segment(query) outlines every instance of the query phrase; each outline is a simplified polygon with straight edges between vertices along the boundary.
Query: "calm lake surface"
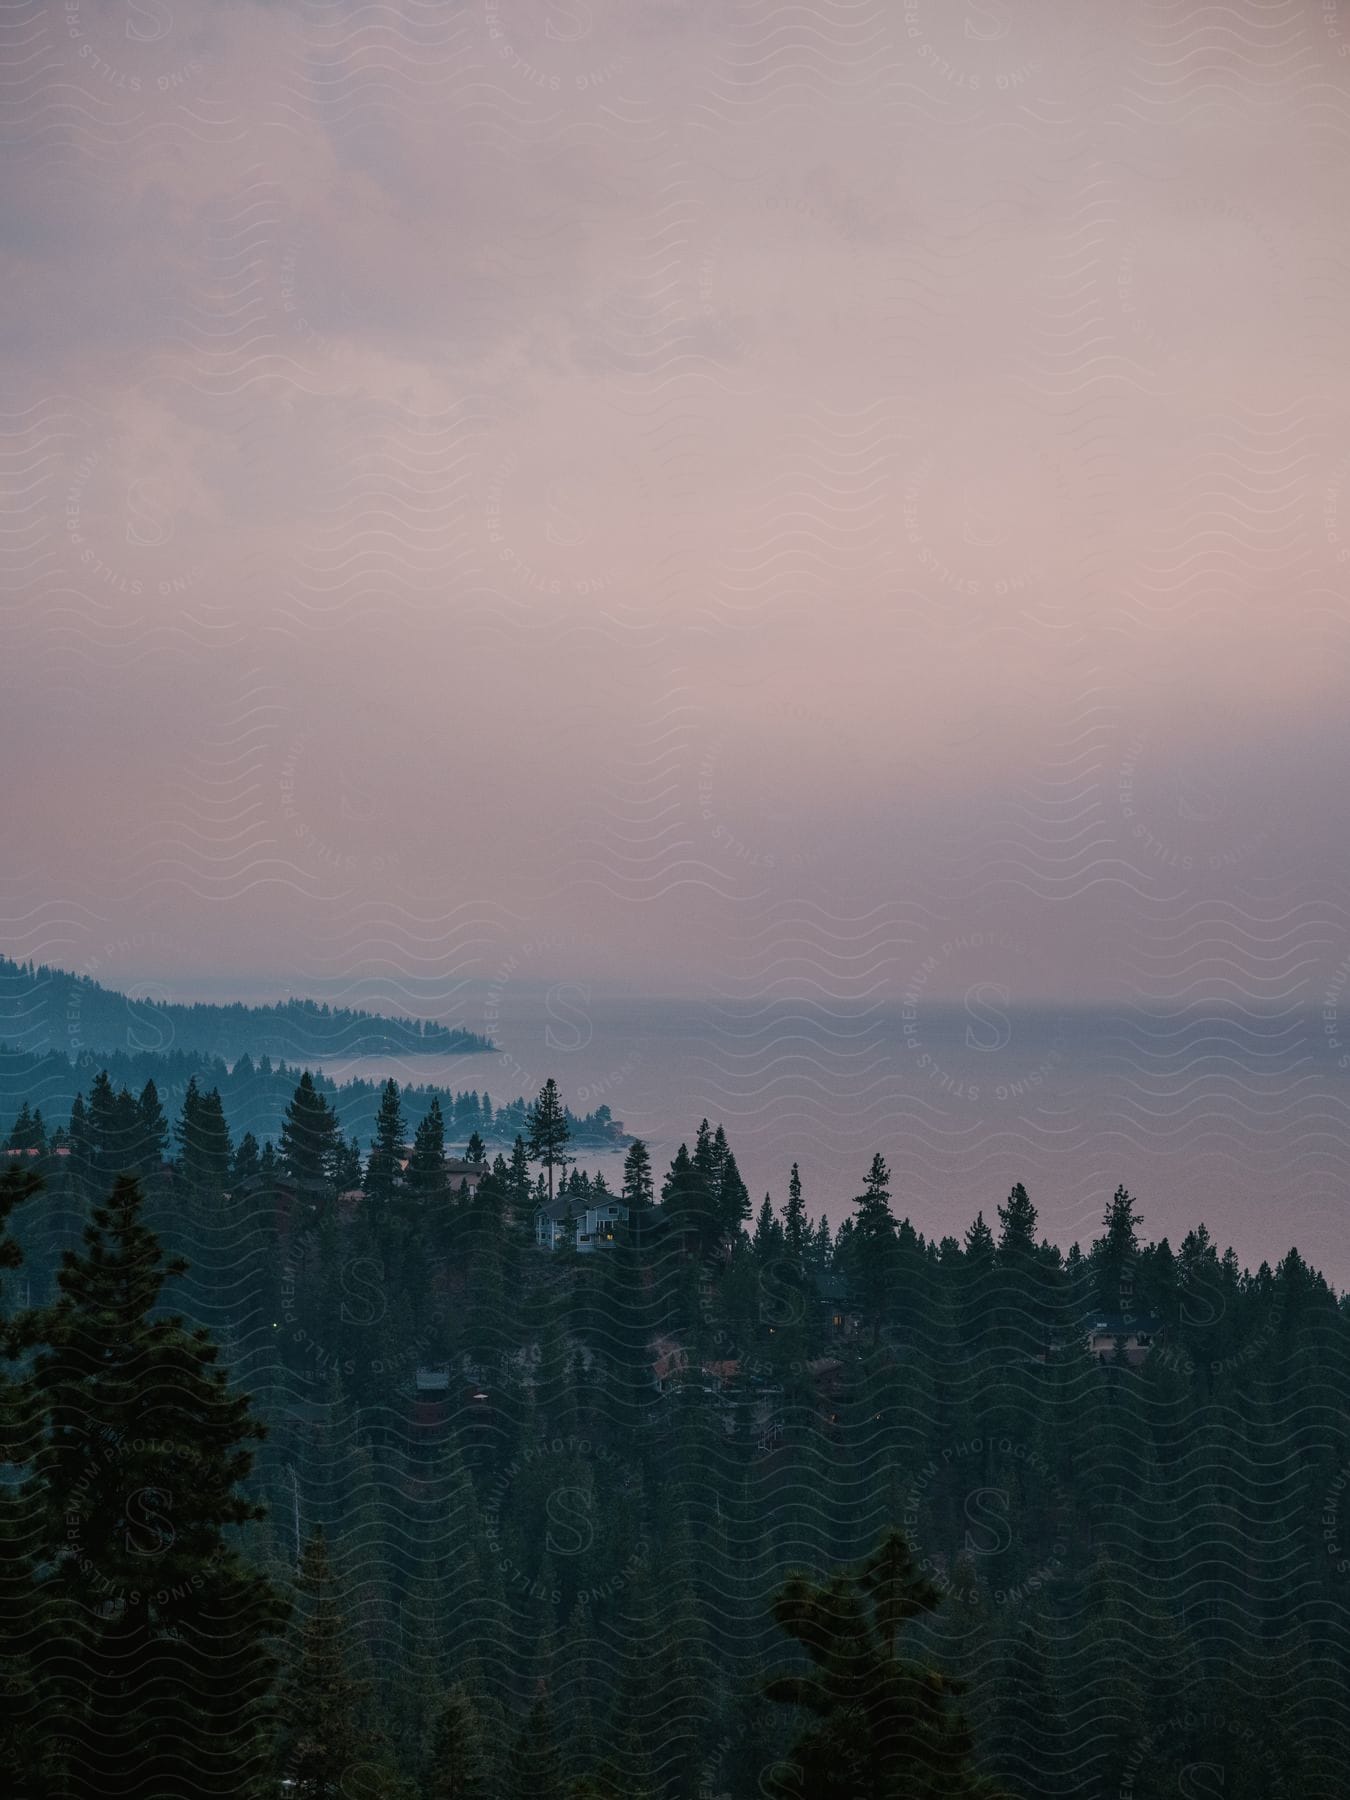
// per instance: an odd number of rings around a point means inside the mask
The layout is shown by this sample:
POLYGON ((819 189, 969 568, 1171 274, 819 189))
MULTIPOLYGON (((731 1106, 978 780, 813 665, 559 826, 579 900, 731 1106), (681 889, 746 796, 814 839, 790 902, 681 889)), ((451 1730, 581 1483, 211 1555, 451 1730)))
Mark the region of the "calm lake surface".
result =
MULTIPOLYGON (((1319 1011, 1031 1009, 1006 1005, 996 988, 970 994, 963 1005, 727 1003, 593 998, 584 986, 564 983, 496 1006, 490 1026, 498 1052, 474 1057, 363 1058, 325 1065, 336 1079, 358 1074, 489 1090, 495 1101, 533 1092, 552 1074, 576 1113, 606 1103, 629 1131, 648 1139, 659 1174, 704 1116, 724 1124, 756 1207, 766 1190, 781 1204, 793 1160, 801 1167, 809 1209, 837 1221, 848 1212, 875 1149, 891 1165, 893 1204, 927 1234, 961 1233, 979 1208, 990 1218, 1014 1181, 1027 1183, 1047 1234, 1063 1244, 1090 1239, 1117 1182, 1138 1195, 1149 1233, 1178 1238, 1201 1219, 1246 1262, 1275 1261, 1294 1243, 1339 1286, 1350 1283, 1350 1244, 1345 1227, 1350 1186, 1350 1056, 1319 1011)), ((622 1155, 587 1155, 582 1165, 617 1171, 622 1155)))

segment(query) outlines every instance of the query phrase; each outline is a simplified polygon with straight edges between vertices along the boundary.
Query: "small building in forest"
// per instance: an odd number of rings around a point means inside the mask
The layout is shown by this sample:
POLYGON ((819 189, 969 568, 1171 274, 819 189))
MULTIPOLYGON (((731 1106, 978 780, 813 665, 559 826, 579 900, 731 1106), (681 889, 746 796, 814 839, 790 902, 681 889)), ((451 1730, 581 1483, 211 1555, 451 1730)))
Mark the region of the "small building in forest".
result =
POLYGON ((490 1172, 490 1166, 486 1161, 477 1163, 454 1157, 447 1157, 445 1167, 451 1194, 458 1194, 462 1187, 470 1197, 475 1196, 480 1183, 490 1172))
POLYGON ((858 1336, 863 1326, 862 1316, 846 1282, 836 1274, 818 1269, 810 1271, 817 1314, 830 1337, 837 1339, 852 1339, 858 1336))
MULTIPOLYGON (((444 1159, 444 1169, 449 1192, 458 1197, 462 1188, 470 1198, 476 1195, 479 1184, 491 1171, 491 1166, 487 1161, 473 1162, 463 1158, 448 1156, 444 1159)), ((405 1145, 399 1163, 400 1172, 406 1177, 411 1148, 405 1145)))
POLYGON ((621 1228, 627 1224, 630 1210, 625 1202, 612 1196, 604 1196, 595 1203, 574 1195, 563 1195, 539 1207, 536 1214, 536 1242, 542 1249, 555 1250, 573 1241, 577 1252, 586 1253, 613 1247, 620 1239, 621 1228))
POLYGON ((1119 1347, 1127 1362, 1136 1366, 1147 1358, 1159 1339, 1161 1322, 1152 1316, 1129 1313, 1100 1312, 1092 1316, 1086 1323, 1086 1336, 1088 1351, 1102 1363, 1109 1363, 1115 1360, 1119 1347))

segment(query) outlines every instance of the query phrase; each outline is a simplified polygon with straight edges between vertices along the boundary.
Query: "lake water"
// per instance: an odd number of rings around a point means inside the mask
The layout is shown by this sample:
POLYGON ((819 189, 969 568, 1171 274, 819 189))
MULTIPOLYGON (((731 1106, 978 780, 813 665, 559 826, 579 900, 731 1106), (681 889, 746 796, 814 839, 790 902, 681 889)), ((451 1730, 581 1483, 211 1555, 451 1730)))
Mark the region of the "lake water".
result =
MULTIPOLYGON (((629 1131, 648 1139, 660 1175, 681 1139, 691 1140, 701 1118, 723 1123, 756 1206, 767 1188, 781 1204, 793 1160, 800 1164, 809 1210, 843 1218, 877 1149, 891 1164, 893 1204, 927 1234, 961 1233, 979 1208, 990 1218, 1014 1181, 1026 1182, 1047 1233, 1062 1244, 1089 1241, 1117 1182, 1138 1195, 1149 1233, 1178 1238, 1201 1219, 1247 1263, 1276 1259, 1294 1243, 1338 1285, 1350 1282, 1350 1245, 1345 1228, 1350 1174, 1350 1059, 1318 1011, 1029 1009, 1004 1005, 997 990, 972 992, 963 1005, 732 1004, 592 998, 584 988, 563 985, 501 1005, 491 1025, 498 1052, 478 1057, 369 1058, 327 1065, 335 1078, 358 1074, 489 1090, 496 1100, 532 1093, 552 1074, 574 1112, 607 1103, 629 1131)), ((583 1166, 617 1170, 622 1156, 583 1156, 583 1166)))

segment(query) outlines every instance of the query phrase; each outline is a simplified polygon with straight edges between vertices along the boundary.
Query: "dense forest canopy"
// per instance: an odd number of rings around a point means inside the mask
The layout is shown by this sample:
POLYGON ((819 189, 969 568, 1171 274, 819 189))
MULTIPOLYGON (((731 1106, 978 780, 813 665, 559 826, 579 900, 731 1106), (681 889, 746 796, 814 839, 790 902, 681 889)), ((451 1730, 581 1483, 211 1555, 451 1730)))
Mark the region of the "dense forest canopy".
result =
POLYGON ((0 957, 0 1039, 26 1051, 177 1051, 232 1060, 244 1054, 318 1061, 384 1054, 489 1052, 494 1046, 486 1036, 426 1019, 396 1018, 296 997, 269 1005, 179 1003, 153 996, 131 996, 103 986, 90 976, 0 957))
POLYGON ((17 1708, 1 1749, 35 1795, 154 1792, 142 1774, 109 1784, 136 1733, 186 1718, 172 1780, 218 1735, 221 1765, 182 1791, 479 1795, 489 1800, 670 1800, 932 1796, 1338 1796, 1350 1791, 1350 1315, 1295 1249, 1251 1273, 1198 1222, 1179 1244, 1147 1239, 1139 1200, 1117 1187, 1091 1244, 1062 1249, 1043 1239, 1032 1195, 1016 1183, 959 1237, 928 1238, 902 1214, 883 1158, 862 1159, 852 1213, 832 1231, 792 1170, 783 1198, 751 1202, 726 1133, 705 1121, 662 1173, 634 1141, 619 1184, 580 1172, 560 1096, 535 1101, 509 1151, 471 1144, 472 1183, 450 1164, 439 1104, 411 1127, 398 1086, 386 1084, 364 1143, 309 1076, 297 1081, 274 1140, 239 1132, 217 1092, 193 1083, 171 1119, 152 1082, 133 1097, 99 1072, 59 1125, 21 1109, 0 1250, 11 1336, 9 1531, 65 1544, 14 1568, 0 1661, 17 1708), (188 1537, 240 1623, 221 1667, 163 1662, 164 1633, 202 1634, 188 1537), (126 1395, 162 1365, 182 1368, 186 1402, 159 1430, 139 1429, 126 1395), (620 1215, 612 1236, 538 1245, 551 1184, 569 1219, 601 1204, 620 1215), (72 1687, 54 1650, 81 1637, 91 1677, 72 1687), (106 1423, 112 1458, 78 1446, 106 1423), (150 1699, 129 1697, 127 1670, 145 1670, 150 1699), (156 1583, 146 1571, 173 1554, 179 1578, 156 1583))

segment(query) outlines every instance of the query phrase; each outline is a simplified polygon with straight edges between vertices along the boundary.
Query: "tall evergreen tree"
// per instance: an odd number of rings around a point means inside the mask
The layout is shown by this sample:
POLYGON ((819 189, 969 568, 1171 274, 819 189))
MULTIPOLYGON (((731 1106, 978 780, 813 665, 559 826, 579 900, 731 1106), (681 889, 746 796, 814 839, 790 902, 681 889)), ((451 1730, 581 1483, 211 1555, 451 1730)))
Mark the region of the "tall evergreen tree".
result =
POLYGON ((549 1076, 529 1113, 527 1147, 530 1160, 543 1163, 547 1171, 549 1201, 554 1197, 555 1169, 565 1170, 568 1159, 565 1148, 571 1134, 566 1114, 554 1078, 549 1076))
POLYGON ((646 1213, 654 1203, 654 1186, 651 1159, 646 1143, 638 1137, 629 1147, 624 1159, 621 1193, 623 1200, 635 1214, 646 1213))
POLYGON ((1027 1193, 1025 1186, 1019 1182, 1011 1190, 1006 1205, 1000 1205, 998 1209, 1001 1230, 998 1247, 1000 1255, 1004 1260, 1030 1256, 1036 1249, 1037 1212, 1027 1193))
POLYGON ((1128 1311, 1135 1300, 1135 1269, 1139 1252, 1138 1228, 1144 1222, 1133 1197, 1123 1186, 1118 1186, 1102 1217, 1104 1236, 1092 1245, 1099 1304, 1109 1311, 1128 1311))
POLYGON ((10 1214, 41 1190, 42 1180, 27 1167, 0 1171, 0 1791, 20 1794, 29 1783, 39 1795, 54 1792, 62 1770, 48 1734, 41 1729, 50 1701, 45 1698, 51 1682, 38 1629, 42 1622, 38 1609, 35 1566, 42 1549, 41 1535, 34 1532, 34 1498, 32 1482, 12 1478, 31 1466, 35 1422, 31 1384, 24 1376, 11 1376, 4 1365, 34 1346, 35 1332, 23 1329, 13 1302, 11 1275, 22 1266, 23 1255, 9 1228, 10 1214))
POLYGON ((810 1228, 803 1199, 803 1188, 798 1165, 794 1160, 789 1179, 788 1198, 783 1215, 784 1241, 786 1253, 793 1262, 800 1267, 804 1260, 810 1228))
POLYGON ((892 1302, 899 1264, 899 1242, 896 1221, 890 1207, 889 1170, 880 1152, 872 1159, 863 1193, 856 1199, 847 1259, 847 1273, 872 1323, 874 1343, 879 1339, 881 1328, 892 1302))
POLYGON ((179 1149, 179 1172, 188 1193, 201 1202, 217 1201, 229 1185, 232 1147, 218 1088, 202 1095, 194 1077, 189 1082, 176 1132, 179 1149))
POLYGON ((407 1169, 408 1190, 420 1203, 431 1203, 444 1200, 448 1192, 448 1176, 445 1146, 445 1124, 439 1100, 433 1097, 427 1111, 417 1126, 407 1169))
POLYGON ((282 1734, 280 1761, 282 1778, 294 1784, 288 1791, 297 1800, 337 1800, 355 1790, 352 1784, 356 1772, 382 1760, 382 1745, 364 1723, 370 1684, 351 1674, 348 1645, 349 1630, 341 1603, 340 1589, 321 1526, 307 1540, 296 1582, 297 1597, 291 1651, 281 1689, 279 1711, 282 1734))
POLYGON ((248 1398, 233 1392, 208 1335, 158 1311, 163 1283, 186 1265, 166 1262, 154 1236, 141 1221, 142 1196, 135 1178, 122 1177, 85 1232, 83 1253, 66 1252, 59 1276, 60 1299, 40 1319, 47 1345, 33 1360, 32 1391, 50 1421, 34 1463, 42 1503, 44 1571, 37 1598, 52 1622, 54 1663, 72 1672, 57 1728, 68 1740, 63 1792, 71 1800, 127 1800, 173 1793, 239 1796, 257 1785, 267 1758, 265 1705, 275 1669, 268 1641, 284 1616, 284 1605, 265 1577, 245 1564, 232 1532, 263 1512, 239 1492, 265 1429, 253 1419, 248 1398))
POLYGON ((280 1137, 280 1154, 287 1174, 299 1193, 312 1202, 328 1198, 334 1189, 334 1165, 341 1143, 337 1117, 324 1096, 317 1090, 310 1071, 304 1070, 286 1111, 280 1137))
POLYGON ((406 1132, 400 1093, 397 1083, 392 1078, 387 1080, 382 1090, 375 1130, 365 1176, 365 1193, 367 1201, 377 1208, 388 1206, 402 1174, 400 1169, 406 1132))
POLYGON ((124 1171, 127 1167, 129 1146, 120 1146, 117 1141, 116 1118, 116 1098, 108 1072, 105 1068, 97 1074, 91 1084, 87 1112, 86 1127, 93 1173, 99 1177, 108 1177, 124 1171))
POLYGON ((139 1153, 137 1167, 145 1186, 158 1183, 163 1165, 167 1157, 169 1141, 169 1126, 154 1079, 147 1079, 137 1102, 139 1117, 139 1153))

